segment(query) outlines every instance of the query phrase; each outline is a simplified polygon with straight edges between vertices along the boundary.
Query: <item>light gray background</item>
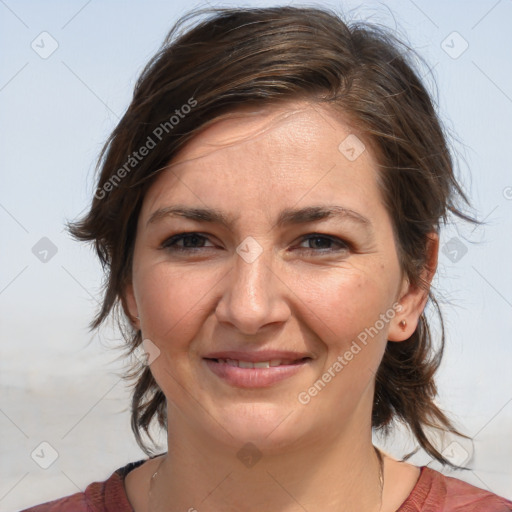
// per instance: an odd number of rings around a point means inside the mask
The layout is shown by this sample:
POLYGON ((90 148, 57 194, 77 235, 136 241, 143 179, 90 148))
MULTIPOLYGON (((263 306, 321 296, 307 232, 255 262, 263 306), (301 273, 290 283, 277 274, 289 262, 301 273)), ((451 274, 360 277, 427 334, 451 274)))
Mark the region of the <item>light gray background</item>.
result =
MULTIPOLYGON (((114 329, 91 335, 86 328, 100 301, 101 269, 91 249, 72 241, 64 230, 64 220, 77 218, 88 207, 94 190, 94 166, 100 147, 129 103, 136 77, 180 14, 193 6, 187 2, 14 1, 0 0, 0 173, 0 217, 2 240, 0 255, 0 317, 1 327, 0 382, 0 511, 12 511, 82 490, 91 482, 106 479, 117 467, 145 457, 134 441, 129 425, 129 393, 120 377, 123 361, 115 359, 122 353, 106 348, 120 338, 114 329), (57 253, 44 264, 31 250, 45 236, 57 247, 57 253), (30 456, 35 449, 51 455, 51 449, 39 443, 48 442, 59 456, 47 470, 40 467, 30 456), (52 40, 42 32, 47 31, 59 46, 55 52, 44 60, 31 46, 32 41, 40 53, 51 49, 52 40)), ((446 126, 457 135, 461 179, 485 227, 450 225, 443 233, 437 288, 443 302, 447 331, 446 355, 438 378, 441 404, 475 443, 442 441, 447 455, 459 461, 465 459, 473 469, 454 476, 512 499, 512 371, 512 274, 509 268, 512 254, 512 178, 510 164, 512 101, 512 30, 512 0, 451 1, 398 0, 385 4, 373 2, 343 2, 343 10, 350 16, 367 18, 397 28, 427 60, 438 84, 440 109, 446 126)), ((415 443, 399 435, 385 445, 398 456, 415 443)), ((276 5, 260 2, 225 2, 217 5, 276 5)), ((418 464, 428 463, 430 459, 420 454, 412 460, 418 464)), ((317 2, 339 8, 339 2, 317 2)))

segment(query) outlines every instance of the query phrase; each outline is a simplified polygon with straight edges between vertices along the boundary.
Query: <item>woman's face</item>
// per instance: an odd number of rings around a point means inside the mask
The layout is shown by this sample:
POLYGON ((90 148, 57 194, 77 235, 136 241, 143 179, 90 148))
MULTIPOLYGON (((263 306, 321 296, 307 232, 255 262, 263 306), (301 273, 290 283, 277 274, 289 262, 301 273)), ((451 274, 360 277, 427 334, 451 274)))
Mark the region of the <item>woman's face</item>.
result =
POLYGON ((407 318, 411 329, 400 338, 398 323, 405 315, 397 303, 407 290, 407 283, 402 279, 390 220, 376 182, 377 166, 369 150, 330 110, 305 103, 295 103, 219 121, 194 138, 159 176, 145 196, 138 223, 131 284, 126 293, 130 315, 139 315, 142 337, 148 341, 152 374, 167 398, 170 430, 185 424, 195 432, 238 447, 248 441, 269 449, 289 444, 299 445, 339 435, 345 427, 360 430, 370 426, 374 378, 388 339, 401 340, 411 335, 414 319, 407 318), (332 216, 317 212, 332 209, 332 216))

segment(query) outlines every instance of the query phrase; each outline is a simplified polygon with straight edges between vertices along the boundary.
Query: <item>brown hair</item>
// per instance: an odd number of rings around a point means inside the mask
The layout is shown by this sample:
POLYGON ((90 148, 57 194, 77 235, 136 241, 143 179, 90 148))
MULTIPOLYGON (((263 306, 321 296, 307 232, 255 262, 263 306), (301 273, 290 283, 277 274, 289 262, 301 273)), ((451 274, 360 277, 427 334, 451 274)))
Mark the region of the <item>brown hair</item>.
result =
MULTIPOLYGON (((90 210, 82 220, 68 224, 69 232, 80 241, 93 241, 105 273, 104 297, 101 309, 90 324, 90 329, 97 329, 113 310, 131 355, 142 342, 141 333, 128 322, 124 291, 131 279, 132 261, 138 216, 146 190, 182 147, 202 129, 224 115, 246 106, 261 106, 297 99, 325 104, 339 110, 375 152, 380 168, 379 185, 392 220, 400 264, 413 285, 424 286, 420 274, 425 269, 428 232, 437 231, 450 212, 468 221, 477 222, 456 207, 458 200, 469 204, 455 177, 447 141, 430 97, 410 60, 411 50, 384 29, 364 22, 345 23, 334 11, 322 8, 276 7, 272 8, 209 9, 193 11, 179 20, 167 36, 161 48, 144 69, 136 84, 132 102, 106 143, 98 159, 99 181, 90 210), (210 15, 185 30, 185 23, 206 13, 210 15)), ((433 377, 441 359, 444 343, 444 329, 436 351, 427 320, 423 312, 417 328, 408 341, 397 343, 389 342, 377 374, 372 419, 373 427, 387 433, 393 420, 400 420, 408 426, 423 449, 440 462, 451 465, 427 438, 427 427, 458 433, 450 421, 434 402, 437 392, 433 377)), ((147 455, 151 453, 140 436, 143 429, 148 436, 151 422, 156 418, 160 427, 167 428, 166 398, 156 383, 148 366, 136 362, 126 378, 135 380, 132 402, 132 428, 138 443, 147 455)), ((429 290, 429 298, 443 323, 438 304, 429 290)))

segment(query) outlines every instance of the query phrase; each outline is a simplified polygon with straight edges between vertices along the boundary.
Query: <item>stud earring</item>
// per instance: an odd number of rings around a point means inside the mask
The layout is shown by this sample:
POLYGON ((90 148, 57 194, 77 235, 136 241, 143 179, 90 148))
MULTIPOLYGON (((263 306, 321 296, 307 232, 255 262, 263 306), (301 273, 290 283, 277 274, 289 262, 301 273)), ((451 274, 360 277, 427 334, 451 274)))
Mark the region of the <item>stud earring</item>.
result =
POLYGON ((402 330, 405 330, 407 324, 405 320, 401 320, 399 323, 399 327, 400 326, 402 330))

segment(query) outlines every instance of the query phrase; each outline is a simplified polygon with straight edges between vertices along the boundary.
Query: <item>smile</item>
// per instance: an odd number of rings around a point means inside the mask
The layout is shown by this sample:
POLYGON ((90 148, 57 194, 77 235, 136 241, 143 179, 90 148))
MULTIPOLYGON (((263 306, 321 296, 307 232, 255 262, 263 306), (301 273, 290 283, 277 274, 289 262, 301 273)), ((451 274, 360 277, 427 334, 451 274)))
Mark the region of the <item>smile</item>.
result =
POLYGON ((290 365, 297 364, 308 358, 302 358, 299 360, 286 360, 274 359, 267 361, 254 362, 246 361, 231 359, 220 359, 213 359, 220 363, 224 363, 233 366, 243 368, 264 368, 275 367, 283 365, 290 365))
POLYGON ((309 356, 295 360, 272 359, 265 361, 260 361, 254 362, 234 359, 220 358, 203 358, 209 370, 224 381, 233 386, 238 387, 247 388, 268 387, 276 383, 295 375, 308 365, 312 359, 309 356))

